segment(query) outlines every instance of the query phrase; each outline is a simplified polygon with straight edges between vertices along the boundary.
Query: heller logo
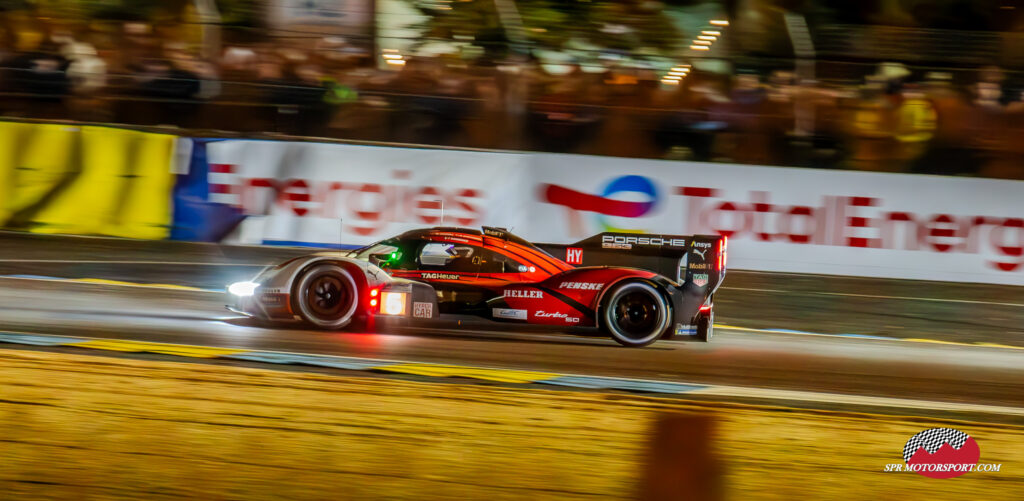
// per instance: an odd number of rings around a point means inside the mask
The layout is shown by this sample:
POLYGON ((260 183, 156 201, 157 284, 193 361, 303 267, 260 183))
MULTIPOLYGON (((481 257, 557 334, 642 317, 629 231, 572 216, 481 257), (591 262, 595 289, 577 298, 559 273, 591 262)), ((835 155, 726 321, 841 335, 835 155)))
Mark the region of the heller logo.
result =
POLYGON ((906 464, 888 464, 884 471, 911 471, 930 478, 953 478, 972 471, 981 471, 998 472, 1002 464, 979 464, 980 448, 974 439, 964 432, 949 428, 932 428, 916 434, 907 441, 903 450, 903 457, 906 464))
POLYGON ((503 297, 510 298, 532 298, 543 299, 543 292, 536 290, 506 289, 503 293, 503 297))

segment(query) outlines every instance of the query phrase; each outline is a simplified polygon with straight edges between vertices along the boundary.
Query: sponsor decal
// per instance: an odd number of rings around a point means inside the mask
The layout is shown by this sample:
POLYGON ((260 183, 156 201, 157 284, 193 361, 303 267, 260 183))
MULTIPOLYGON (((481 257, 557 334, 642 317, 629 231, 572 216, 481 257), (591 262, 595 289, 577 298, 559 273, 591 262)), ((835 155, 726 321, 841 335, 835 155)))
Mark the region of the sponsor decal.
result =
POLYGON ((604 287, 604 283, 576 282, 563 282, 559 286, 560 289, 590 290, 600 290, 604 287))
POLYGON ((512 298, 532 298, 543 299, 543 293, 538 290, 512 289, 507 289, 503 291, 503 297, 512 298))
POLYGON ((698 287, 703 287, 707 285, 709 281, 709 274, 693 274, 693 281, 698 287))
POLYGON ((696 331, 689 325, 684 325, 680 323, 675 323, 675 335, 679 336, 684 335, 689 335, 691 336, 696 334, 696 331))
POLYGON ((541 310, 535 312, 534 315, 537 318, 559 318, 564 319, 566 323, 579 323, 580 319, 577 317, 569 317, 566 313, 558 312, 548 312, 541 310))
POLYGON ((602 248, 617 249, 631 249, 633 245, 621 243, 610 243, 602 242, 602 248))
POLYGON ((582 259, 583 249, 581 248, 570 247, 566 249, 566 263, 577 265, 582 264, 582 259))
POLYGON ((521 320, 527 320, 527 310, 503 308, 492 308, 492 316, 495 318, 499 318, 521 320))
POLYGON ((413 316, 416 318, 433 318, 433 304, 429 302, 413 302, 413 316))
POLYGON ((701 270, 708 269, 708 265, 705 263, 692 263, 688 265, 688 268, 694 270, 701 270))
POLYGON ((459 280, 461 275, 446 273, 441 273, 423 272, 420 277, 424 279, 449 280, 459 280))
POLYGON ((261 302, 267 305, 277 305, 282 303, 284 298, 284 294, 278 293, 265 292, 261 296, 261 302))
POLYGON ((505 238, 507 235, 507 231, 501 228, 488 227, 486 226, 482 228, 484 234, 490 236, 501 238, 505 238))
POLYGON ((668 238, 643 236, 609 235, 602 236, 602 245, 607 244, 622 244, 652 246, 671 246, 684 247, 687 241, 683 238, 668 238))
POLYGON ((885 465, 885 472, 913 472, 927 477, 940 479, 957 477, 973 471, 996 472, 1000 471, 1002 464, 979 464, 980 449, 976 441, 964 432, 949 428, 931 428, 913 435, 904 446, 902 453, 905 464, 894 463, 885 465))

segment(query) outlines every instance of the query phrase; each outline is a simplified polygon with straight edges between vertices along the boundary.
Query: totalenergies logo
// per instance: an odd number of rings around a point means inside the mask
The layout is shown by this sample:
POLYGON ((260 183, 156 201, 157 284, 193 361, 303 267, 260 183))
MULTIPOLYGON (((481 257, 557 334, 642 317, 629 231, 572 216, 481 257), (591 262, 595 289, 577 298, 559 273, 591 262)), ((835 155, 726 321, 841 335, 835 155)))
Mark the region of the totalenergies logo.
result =
POLYGON ((614 232, 646 232, 642 229, 618 227, 611 217, 636 218, 646 215, 659 205, 660 199, 657 187, 650 179, 637 175, 628 175, 615 178, 605 185, 598 195, 591 194, 552 184, 541 185, 541 198, 549 203, 565 206, 573 210, 570 214, 570 225, 574 233, 580 226, 578 211, 592 212, 596 216, 596 221, 603 231, 614 232))

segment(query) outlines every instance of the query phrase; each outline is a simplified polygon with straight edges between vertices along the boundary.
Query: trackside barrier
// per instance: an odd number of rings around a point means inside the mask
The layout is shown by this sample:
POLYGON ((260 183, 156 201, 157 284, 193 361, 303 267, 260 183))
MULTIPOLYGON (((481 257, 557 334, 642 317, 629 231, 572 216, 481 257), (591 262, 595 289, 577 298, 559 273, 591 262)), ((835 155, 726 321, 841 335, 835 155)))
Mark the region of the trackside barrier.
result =
POLYGON ((417 227, 433 225, 506 227, 529 240, 565 244, 605 231, 674 234, 720 234, 730 236, 729 266, 733 269, 1024 285, 1024 182, 1001 180, 803 169, 570 155, 468 151, 254 140, 197 140, 188 172, 180 175, 175 194, 175 238, 238 243, 350 247, 369 243, 417 227))
POLYGON ((733 269, 1024 285, 1024 181, 874 173, 549 154, 494 152, 277 141, 193 139, 112 127, 0 122, 0 217, 0 228, 34 232, 273 245, 277 244, 348 248, 369 243, 413 228, 436 225, 504 227, 533 241, 567 244, 604 231, 674 234, 720 234, 730 236, 729 266, 733 269))
POLYGON ((171 222, 171 193, 174 183, 170 168, 177 138, 173 136, 106 127, 4 122, 0 122, 0 211, 0 228, 43 233, 98 235, 151 239, 167 239, 171 222))

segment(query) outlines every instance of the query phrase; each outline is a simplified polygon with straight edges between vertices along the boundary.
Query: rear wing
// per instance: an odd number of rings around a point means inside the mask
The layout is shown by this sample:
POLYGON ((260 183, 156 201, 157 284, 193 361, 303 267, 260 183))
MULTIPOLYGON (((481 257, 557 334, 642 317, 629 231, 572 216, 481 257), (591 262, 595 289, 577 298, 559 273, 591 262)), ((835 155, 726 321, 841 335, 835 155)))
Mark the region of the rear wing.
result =
POLYGON ((569 245, 551 244, 534 244, 555 257, 575 266, 614 266, 638 268, 655 272, 679 283, 692 282, 701 287, 710 284, 710 290, 714 290, 725 276, 727 264, 727 237, 714 235, 695 235, 689 236, 622 233, 605 232, 569 245))

